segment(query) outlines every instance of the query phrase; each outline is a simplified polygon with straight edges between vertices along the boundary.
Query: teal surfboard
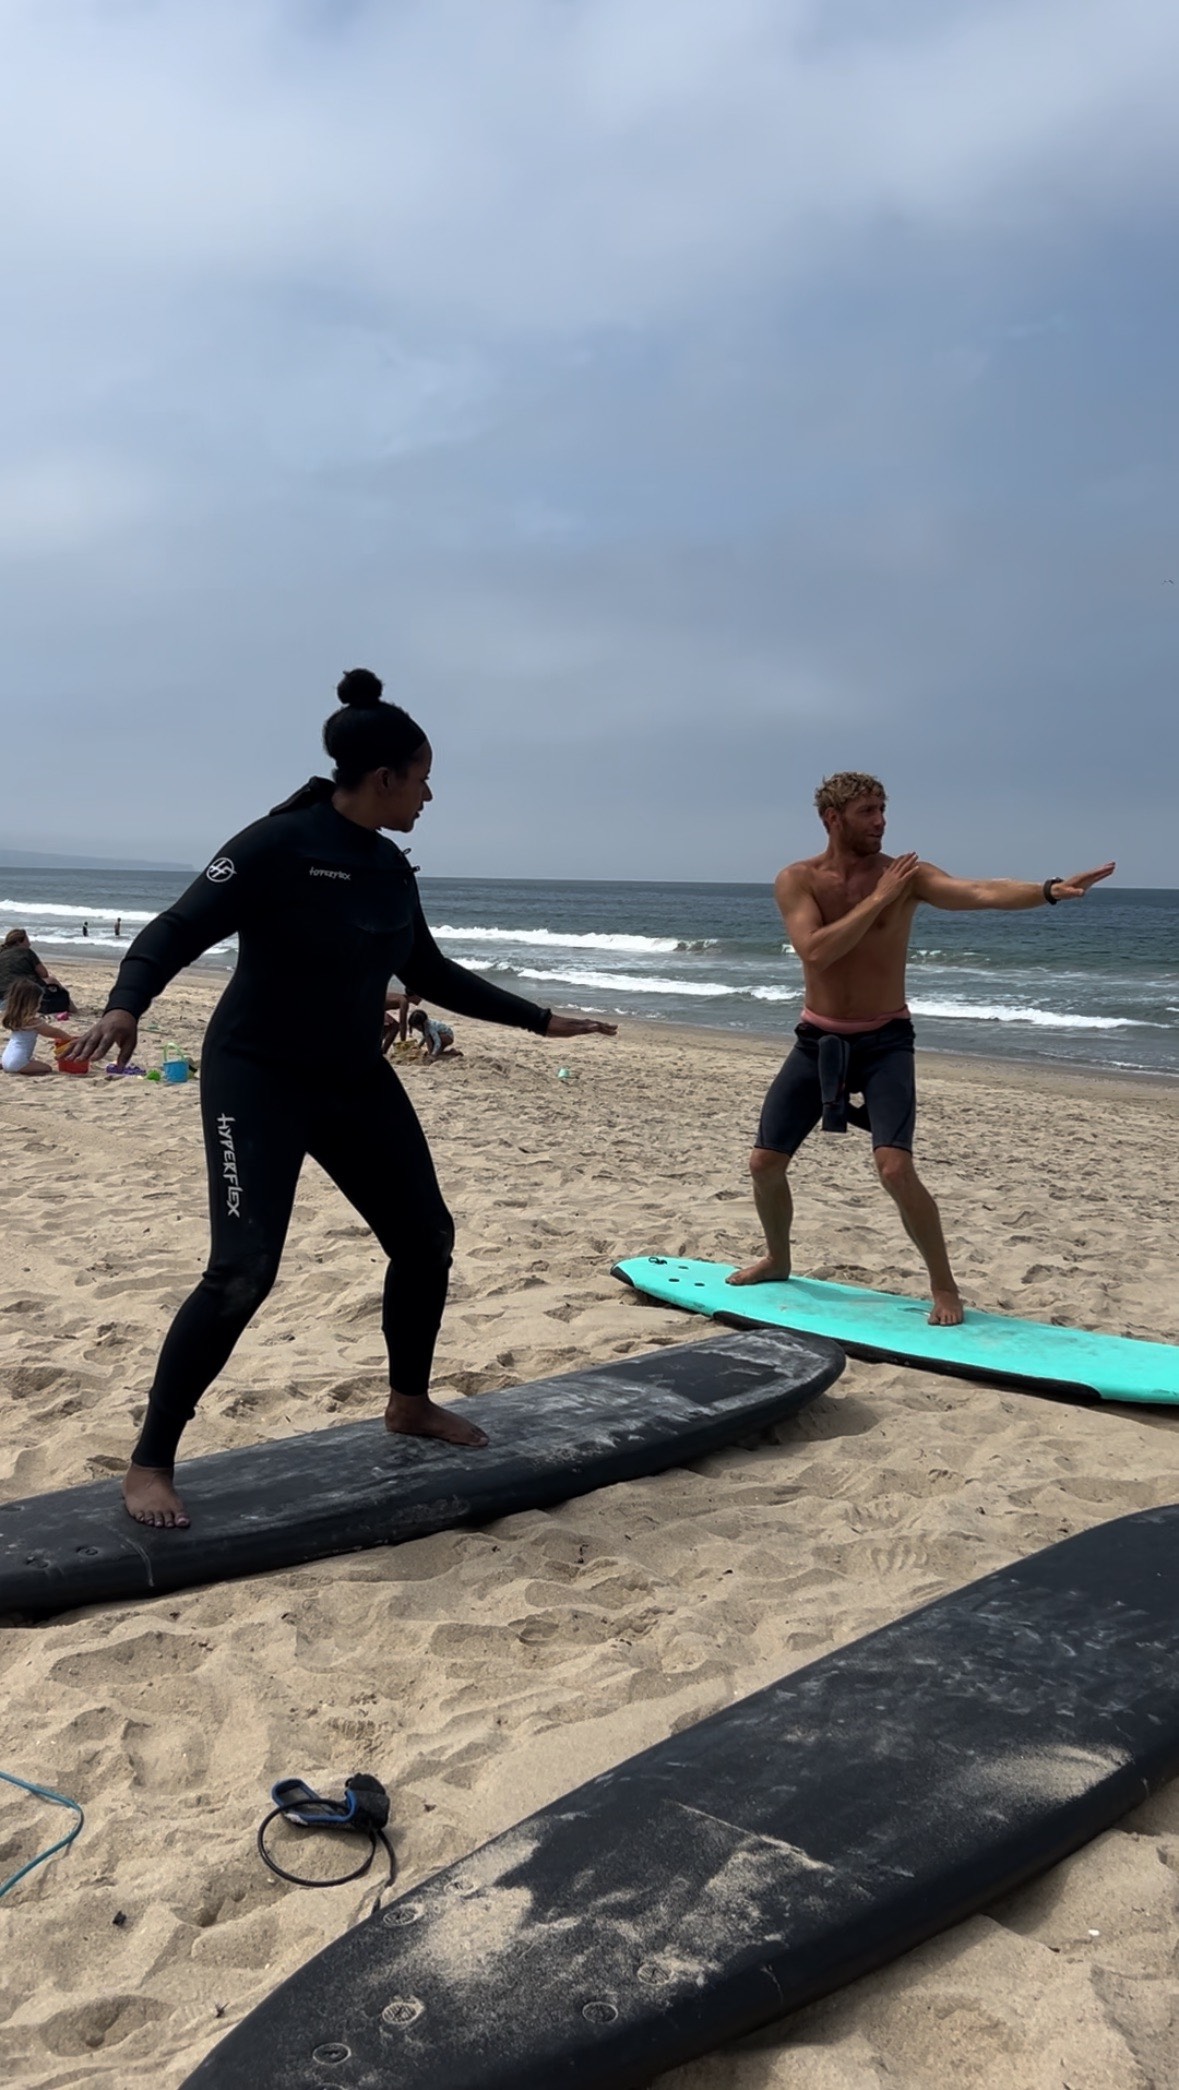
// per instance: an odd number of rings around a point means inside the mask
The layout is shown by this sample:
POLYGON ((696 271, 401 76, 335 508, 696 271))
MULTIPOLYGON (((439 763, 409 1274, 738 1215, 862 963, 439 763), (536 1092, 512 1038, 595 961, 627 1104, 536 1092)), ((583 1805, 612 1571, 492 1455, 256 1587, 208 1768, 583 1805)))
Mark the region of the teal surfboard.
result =
POLYGON ((829 1338, 851 1355, 908 1364, 1069 1399, 1179 1405, 1179 1346, 1103 1334, 970 1310, 959 1327, 935 1327, 928 1323, 929 1301, 797 1276, 786 1282, 736 1288, 725 1283, 733 1265, 655 1256, 624 1260, 613 1267, 614 1276, 651 1298, 735 1325, 774 1326, 829 1338))

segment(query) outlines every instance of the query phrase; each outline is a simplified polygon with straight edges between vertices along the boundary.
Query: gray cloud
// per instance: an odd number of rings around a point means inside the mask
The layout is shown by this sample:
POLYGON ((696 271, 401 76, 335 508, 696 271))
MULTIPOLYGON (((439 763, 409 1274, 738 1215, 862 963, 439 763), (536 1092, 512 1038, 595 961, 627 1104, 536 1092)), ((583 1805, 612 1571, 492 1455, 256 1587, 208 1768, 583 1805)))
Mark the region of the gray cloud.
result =
POLYGON ((440 794, 416 845, 429 870, 492 874, 758 876, 811 837, 810 791, 824 768, 877 766, 889 779, 898 834, 963 868, 1036 868, 1114 850, 1137 882, 1177 883, 1169 807, 1179 582, 1175 479, 1173 255, 1179 14, 1160 0, 975 0, 971 6, 724 0, 408 0, 396 7, 173 0, 29 0, 7 9, 10 58, 0 96, 0 177, 20 206, 0 214, 4 389, 0 490, 5 769, 22 780, 0 841, 199 856, 315 766, 319 724, 342 666, 370 659, 434 734, 440 794))

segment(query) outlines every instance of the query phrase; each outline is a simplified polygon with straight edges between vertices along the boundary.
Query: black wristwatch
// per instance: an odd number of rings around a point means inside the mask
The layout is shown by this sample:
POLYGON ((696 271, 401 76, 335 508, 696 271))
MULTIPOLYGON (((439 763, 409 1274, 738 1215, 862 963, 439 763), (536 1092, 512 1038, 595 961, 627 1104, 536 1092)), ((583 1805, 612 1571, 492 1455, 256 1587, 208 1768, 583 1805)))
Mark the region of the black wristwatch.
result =
POLYGON ((1042 889, 1043 897, 1046 903, 1051 906, 1058 904, 1054 889, 1055 887, 1064 883, 1063 879, 1059 877, 1050 877, 1044 881, 1042 889))

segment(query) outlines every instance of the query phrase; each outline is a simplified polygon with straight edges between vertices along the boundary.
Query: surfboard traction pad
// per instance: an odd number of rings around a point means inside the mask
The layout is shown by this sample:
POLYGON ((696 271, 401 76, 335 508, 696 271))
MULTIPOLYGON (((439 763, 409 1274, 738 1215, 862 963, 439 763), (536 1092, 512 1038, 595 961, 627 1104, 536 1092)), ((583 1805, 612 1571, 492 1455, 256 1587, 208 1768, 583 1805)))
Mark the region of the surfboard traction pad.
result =
POLYGON ((1111 1335, 967 1309, 963 1326, 977 1352, 974 1362, 955 1357, 953 1339, 960 1329, 934 1328, 927 1320, 929 1301, 798 1276, 788 1282, 735 1288, 724 1283, 731 1266, 669 1257, 642 1257, 615 1263, 610 1274, 642 1295, 663 1304, 709 1316, 720 1326, 792 1326, 797 1333, 820 1339, 813 1321, 823 1318, 822 1335, 856 1358, 900 1364, 1072 1403, 1179 1406, 1179 1347, 1164 1342, 1111 1335), (1020 1362, 1019 1350, 1029 1335, 1040 1338, 1040 1349, 1054 1358, 1058 1371, 1020 1362), (870 1315, 886 1325, 886 1313, 902 1340, 871 1340, 864 1331, 870 1315))
POLYGON ((616 2090, 626 2090, 821 1997, 975 1912, 1076 1850, 1179 1770, 1179 1505, 1114 1520, 989 1576, 803 1669, 602 1775, 413 1889, 329 1946, 250 2014, 186 2080, 196 2090, 616 2090))
POLYGON ((125 1512, 116 1481, 99 1482, 0 1505, 0 1614, 42 1615, 84 1604, 159 1594, 380 1546, 567 1500, 597 1488, 682 1464, 784 1419, 828 1388, 844 1369, 844 1355, 837 1345, 780 1331, 755 1330, 683 1344, 468 1399, 461 1412, 487 1428, 492 1443, 483 1450, 388 1434, 379 1418, 206 1456, 183 1466, 178 1479, 193 1521, 188 1531, 139 1527, 125 1512))

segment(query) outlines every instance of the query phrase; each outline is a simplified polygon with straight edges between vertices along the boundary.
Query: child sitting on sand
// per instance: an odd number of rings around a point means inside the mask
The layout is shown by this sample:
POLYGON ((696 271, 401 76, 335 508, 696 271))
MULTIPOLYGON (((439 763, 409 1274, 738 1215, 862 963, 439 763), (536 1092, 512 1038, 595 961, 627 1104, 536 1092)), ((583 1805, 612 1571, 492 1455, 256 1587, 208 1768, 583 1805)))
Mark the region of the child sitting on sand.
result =
POLYGON ((425 1011, 419 1008, 408 1017, 408 1030, 416 1033, 428 1062, 433 1062, 443 1057, 461 1057, 454 1044, 454 1032, 450 1026, 429 1017, 425 1011))
POLYGON ((0 1058, 0 1068, 6 1073, 32 1075, 51 1074, 56 1069, 34 1058, 38 1039, 44 1037, 67 1046, 73 1043, 71 1036, 40 1017, 41 985, 39 979, 17 978, 11 983, 0 1020, 12 1034, 0 1058))

